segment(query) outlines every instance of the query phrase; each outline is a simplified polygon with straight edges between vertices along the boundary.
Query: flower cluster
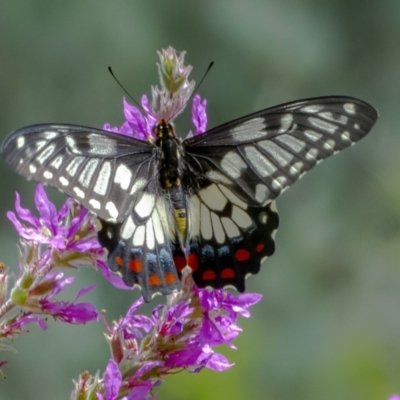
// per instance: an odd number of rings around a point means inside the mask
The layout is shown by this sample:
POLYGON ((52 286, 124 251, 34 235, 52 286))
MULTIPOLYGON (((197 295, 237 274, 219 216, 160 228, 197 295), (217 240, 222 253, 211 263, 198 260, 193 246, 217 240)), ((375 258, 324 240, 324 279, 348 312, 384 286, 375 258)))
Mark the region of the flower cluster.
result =
POLYGON ((214 352, 213 347, 223 345, 235 348, 232 343, 241 331, 237 323, 238 316, 250 317, 248 308, 262 299, 260 294, 244 294, 235 296, 225 290, 213 290, 199 289, 194 286, 190 272, 185 272, 182 281, 182 291, 169 296, 167 304, 156 307, 150 317, 136 314, 143 302, 142 298, 135 302, 124 317, 113 323, 112 327, 107 327, 108 333, 106 337, 110 345, 112 355, 102 379, 97 375, 91 378, 91 384, 87 386, 88 374, 82 374, 76 385, 74 399, 78 399, 84 386, 90 392, 95 387, 102 394, 101 399, 113 400, 124 396, 128 399, 143 399, 150 395, 151 389, 160 384, 160 380, 166 375, 185 370, 192 372, 200 372, 204 367, 217 371, 224 371, 232 366, 224 355, 214 352))
POLYGON ((70 268, 76 268, 82 265, 95 265, 100 258, 103 251, 96 240, 95 221, 88 211, 69 198, 59 212, 49 200, 41 184, 39 184, 35 194, 35 204, 40 217, 34 216, 29 210, 22 207, 17 193, 15 205, 16 213, 9 211, 7 215, 20 235, 20 259, 19 272, 12 289, 8 291, 9 279, 8 269, 2 264, 0 271, 0 349, 12 349, 3 342, 23 333, 27 333, 25 326, 32 323, 37 324, 42 330, 47 328, 46 318, 50 316, 57 320, 73 324, 82 324, 98 319, 98 314, 94 306, 90 303, 76 302, 84 295, 93 290, 94 286, 81 289, 73 302, 58 301, 56 296, 64 289, 74 281, 74 277, 65 277, 63 272, 54 272, 55 267, 70 268))

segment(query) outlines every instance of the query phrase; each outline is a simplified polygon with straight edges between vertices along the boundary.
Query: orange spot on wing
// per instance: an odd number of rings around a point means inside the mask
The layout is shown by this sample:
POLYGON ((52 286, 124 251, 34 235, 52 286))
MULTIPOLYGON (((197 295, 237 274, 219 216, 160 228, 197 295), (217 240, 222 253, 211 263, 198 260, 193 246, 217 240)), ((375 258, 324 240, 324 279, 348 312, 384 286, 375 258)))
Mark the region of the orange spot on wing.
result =
POLYGON ((143 265, 141 261, 137 259, 132 259, 129 265, 129 269, 134 272, 138 273, 142 271, 143 269, 143 265))
POLYGON ((158 275, 154 274, 153 274, 149 276, 148 280, 149 286, 161 286, 162 284, 161 280, 158 275))
POLYGON ((202 273, 202 278, 204 281, 215 280, 216 278, 216 273, 212 270, 207 270, 202 273))
POLYGON ((199 262, 198 256, 195 254, 190 254, 188 257, 188 264, 192 271, 193 272, 195 272, 197 270, 199 262))
POLYGON ((250 254, 248 250, 244 249, 240 249, 236 251, 235 256, 237 260, 243 262, 241 261, 246 261, 250 259, 250 254))
POLYGON ((185 268, 186 264, 186 260, 183 256, 177 255, 178 256, 174 256, 174 260, 175 266, 177 271, 180 272, 185 268))
POLYGON ((167 284, 173 284, 177 282, 177 278, 176 277, 173 273, 169 272, 165 274, 164 278, 167 284))
POLYGON ((263 243, 258 243, 256 247, 256 251, 257 253, 261 253, 263 250, 265 246, 263 243))
POLYGON ((221 278, 225 279, 234 278, 235 276, 235 271, 231 268, 226 268, 222 270, 221 274, 221 278))
POLYGON ((123 266, 123 260, 121 256, 117 255, 114 259, 118 266, 121 267, 123 266))

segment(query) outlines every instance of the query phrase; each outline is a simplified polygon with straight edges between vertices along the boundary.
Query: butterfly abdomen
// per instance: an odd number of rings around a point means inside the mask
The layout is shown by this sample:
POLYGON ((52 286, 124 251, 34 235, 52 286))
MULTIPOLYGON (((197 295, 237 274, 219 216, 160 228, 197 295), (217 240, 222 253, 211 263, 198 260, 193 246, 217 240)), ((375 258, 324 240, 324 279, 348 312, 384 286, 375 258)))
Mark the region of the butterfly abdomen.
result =
POLYGON ((165 120, 161 120, 155 127, 156 141, 155 143, 158 149, 159 161, 159 179, 161 186, 165 191, 171 202, 174 212, 175 223, 178 237, 177 241, 184 245, 186 240, 187 230, 187 209, 186 200, 181 181, 181 175, 182 171, 181 164, 181 148, 179 139, 175 135, 175 131, 173 126, 165 120))

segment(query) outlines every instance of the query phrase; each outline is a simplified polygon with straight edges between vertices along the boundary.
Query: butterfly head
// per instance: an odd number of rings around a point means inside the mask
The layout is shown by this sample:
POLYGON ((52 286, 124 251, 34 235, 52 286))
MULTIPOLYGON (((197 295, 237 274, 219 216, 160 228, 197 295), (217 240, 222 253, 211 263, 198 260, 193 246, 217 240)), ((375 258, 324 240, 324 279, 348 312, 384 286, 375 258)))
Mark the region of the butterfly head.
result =
POLYGON ((165 119, 160 119, 155 126, 153 130, 154 136, 158 139, 164 139, 171 138, 175 137, 175 127, 172 123, 165 119))

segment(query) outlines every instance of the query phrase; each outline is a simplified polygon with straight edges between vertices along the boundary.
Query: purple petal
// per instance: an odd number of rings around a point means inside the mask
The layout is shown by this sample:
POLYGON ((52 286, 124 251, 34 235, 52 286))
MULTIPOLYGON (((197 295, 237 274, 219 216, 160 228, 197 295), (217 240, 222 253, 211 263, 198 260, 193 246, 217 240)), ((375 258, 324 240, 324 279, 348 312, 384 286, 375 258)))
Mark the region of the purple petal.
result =
POLYGON ((18 193, 16 192, 15 208, 19 218, 27 222, 28 222, 35 227, 39 227, 40 223, 38 219, 34 216, 32 214, 30 210, 26 209, 21 206, 20 197, 18 193))
POLYGON ((109 268, 106 263, 101 260, 96 260, 96 264, 105 278, 116 287, 120 289, 129 290, 133 290, 136 288, 133 286, 131 287, 126 285, 120 277, 112 272, 109 268))
POLYGON ((122 375, 117 363, 112 359, 110 359, 106 368, 104 380, 106 400, 114 400, 117 398, 122 381, 122 375))
POLYGON ((154 369, 155 368, 164 366, 162 361, 147 361, 138 369, 132 378, 131 381, 137 380, 138 379, 144 375, 145 375, 154 369))
POLYGON ((75 301, 81 297, 89 293, 94 290, 97 286, 97 284, 92 284, 92 285, 82 288, 78 293, 74 301, 75 301))
POLYGON ((130 400, 142 400, 147 399, 147 397, 150 393, 151 390, 153 386, 152 382, 149 380, 144 382, 139 385, 133 387, 130 393, 123 399, 130 400))
POLYGON ((400 400, 400 396, 398 395, 394 395, 392 396, 387 400, 400 400))
POLYGON ((112 127, 109 123, 105 123, 102 128, 103 130, 112 132, 116 133, 120 133, 118 127, 112 127))
POLYGON ((57 212, 56 208, 54 204, 50 202, 45 192, 43 184, 39 183, 37 187, 35 194, 35 205, 39 212, 41 218, 48 228, 50 228, 52 233, 55 234, 57 230, 58 223, 57 218, 57 212))
POLYGON ((133 136, 142 139, 147 139, 147 125, 145 119, 137 107, 135 107, 128 103, 124 96, 123 100, 124 114, 127 122, 131 128, 133 132, 133 136))
POLYGON ((195 95, 193 100, 192 109, 192 120, 196 128, 196 135, 201 134, 205 132, 207 127, 207 119, 206 108, 207 102, 205 98, 202 102, 200 97, 199 95, 195 95))

